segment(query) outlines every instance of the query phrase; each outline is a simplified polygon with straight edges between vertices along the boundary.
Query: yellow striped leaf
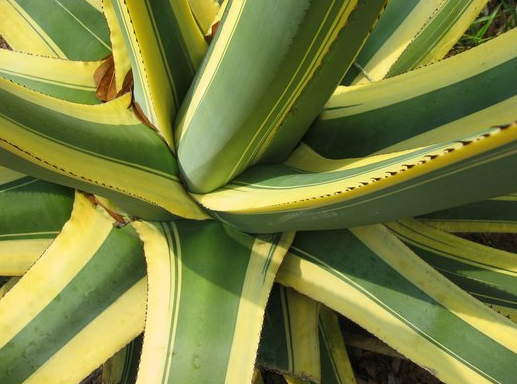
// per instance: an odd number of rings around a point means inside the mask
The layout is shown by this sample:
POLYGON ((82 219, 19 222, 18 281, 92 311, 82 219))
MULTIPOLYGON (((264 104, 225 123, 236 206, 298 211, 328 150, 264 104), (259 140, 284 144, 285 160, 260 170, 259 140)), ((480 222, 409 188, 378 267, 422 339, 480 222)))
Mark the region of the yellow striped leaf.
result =
POLYGON ((148 265, 149 295, 143 350, 137 383, 166 383, 172 381, 191 383, 226 383, 238 384, 251 381, 267 299, 277 270, 293 238, 293 234, 276 234, 256 238, 214 222, 177 221, 168 223, 133 223, 142 238, 148 265))
POLYGON ((0 167, 0 276, 22 276, 50 244, 57 235, 65 222, 69 219, 72 208, 73 196, 73 190, 57 185, 52 184, 0 167))
POLYGON ((291 289, 276 285, 273 290, 269 299, 257 358, 257 362, 266 369, 281 373, 285 376, 292 376, 305 379, 309 382, 321 383, 320 350, 318 335, 318 321, 319 307, 318 303, 291 289))
POLYGON ((254 163, 281 161, 292 150, 336 87, 345 71, 344 66, 350 65, 384 5, 386 0, 307 1, 291 0, 273 4, 251 0, 237 0, 230 3, 204 63, 196 77, 194 84, 176 120, 175 135, 179 161, 184 179, 192 192, 205 193, 224 185, 254 163))
POLYGON ((332 308, 360 325, 418 364, 425 367, 444 382, 487 383, 511 383, 516 374, 517 348, 516 339, 517 325, 492 310, 450 282, 418 257, 383 226, 376 225, 336 231, 299 233, 277 276, 280 283, 293 288, 332 308))
POLYGON ((108 197, 133 215, 158 219, 171 219, 171 213, 182 217, 202 219, 207 217, 187 195, 177 174, 176 160, 156 132, 143 125, 128 108, 132 97, 127 94, 111 102, 94 106, 77 104, 59 100, 31 91, 0 78, 0 163, 37 177, 108 197))
POLYGON ((140 241, 130 225, 120 229, 113 226, 113 220, 99 208, 95 208, 89 200, 80 194, 76 194, 72 216, 58 237, 36 263, 0 302, 0 382, 13 384, 24 383, 64 383, 76 384, 140 333, 144 325, 146 281, 144 257, 140 241))
POLYGON ((71 61, 32 55, 1 49, 0 52, 0 76, 38 92, 61 99, 77 103, 88 104, 97 104, 101 102, 95 97, 96 87, 94 80, 94 75, 95 71, 101 64, 101 62, 95 61, 82 62, 78 61, 71 61))
POLYGON ((106 0, 111 15, 108 19, 113 29, 122 33, 130 59, 134 81, 134 97, 143 113, 159 132, 170 148, 174 149, 172 133, 172 122, 181 103, 187 92, 199 64, 206 50, 206 44, 197 26, 185 0, 176 1, 160 0, 106 0))
POLYGON ((322 114, 308 132, 303 141, 321 155, 329 158, 358 157, 376 153, 387 153, 455 139, 459 137, 474 134, 490 126, 505 124, 517 119, 517 46, 514 42, 517 38, 517 28, 477 47, 442 61, 399 76, 363 86, 340 87, 329 100, 322 114))
POLYGON ((347 352, 336 313, 325 306, 321 306, 319 317, 319 328, 322 374, 322 383, 327 384, 356 384, 356 380, 347 352))
POLYGON ((517 254, 496 249, 472 242, 430 227, 413 219, 408 219, 386 224, 388 228, 417 254, 446 277, 473 296, 491 306, 496 304, 499 312, 509 316, 512 321, 517 321, 514 315, 517 310, 517 292, 516 288, 517 268, 517 254))
POLYGON ((355 66, 351 68, 345 77, 344 84, 363 84, 404 73, 414 68, 442 59, 459 39, 475 19, 489 0, 391 0, 377 25, 358 56, 355 66))
POLYGON ((100 1, 96 0, 0 0, 0 33, 14 50, 50 57, 75 60, 100 60, 110 53, 109 31, 103 15, 100 1))
POLYGON ((458 137, 454 141, 424 146, 387 154, 337 160, 323 158, 306 146, 300 146, 285 164, 255 166, 223 188, 205 195, 194 195, 199 202, 219 218, 247 231, 255 233, 288 230, 332 229, 391 220, 402 217, 409 217, 452 206, 514 191, 517 187, 517 180, 512 176, 517 160, 517 123, 508 126, 486 130, 472 136, 458 137))

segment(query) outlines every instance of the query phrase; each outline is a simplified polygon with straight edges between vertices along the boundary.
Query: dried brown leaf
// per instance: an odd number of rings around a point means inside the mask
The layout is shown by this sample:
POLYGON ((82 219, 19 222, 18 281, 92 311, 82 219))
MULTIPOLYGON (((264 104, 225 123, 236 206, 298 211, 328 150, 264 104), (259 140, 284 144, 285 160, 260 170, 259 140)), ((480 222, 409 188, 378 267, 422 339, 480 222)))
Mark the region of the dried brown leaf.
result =
POLYGON ((115 69, 114 65, 108 67, 104 75, 100 81, 96 93, 96 97, 100 100, 105 101, 109 101, 115 99, 117 95, 115 73, 115 69))
POLYGON ((211 26, 211 30, 210 33, 204 36, 205 40, 208 44, 210 44, 218 29, 220 24, 220 21, 218 21, 211 26))
POLYGON ((119 227, 127 224, 127 222, 123 216, 105 206, 102 202, 98 200, 96 196, 93 194, 87 194, 86 196, 87 198, 92 204, 97 205, 101 207, 116 221, 115 225, 119 227))
POLYGON ((122 87, 120 91, 118 92, 117 97, 129 92, 132 92, 133 88, 134 81, 133 79, 132 70, 130 70, 126 75, 124 79, 122 87))
POLYGON ((145 115, 143 112, 143 111, 139 104, 135 101, 133 103, 133 108, 134 112, 141 122, 151 128, 156 130, 156 128, 151 122, 145 115))
POLYGON ((116 86, 115 63, 111 54, 96 71, 94 75, 94 80, 97 85, 96 97, 100 100, 105 101, 109 101, 115 99, 118 95, 116 86))
POLYGON ((114 62, 113 57, 112 55, 109 55, 103 63, 97 69, 94 74, 94 81, 98 87, 102 79, 105 75, 109 67, 114 66, 114 62))

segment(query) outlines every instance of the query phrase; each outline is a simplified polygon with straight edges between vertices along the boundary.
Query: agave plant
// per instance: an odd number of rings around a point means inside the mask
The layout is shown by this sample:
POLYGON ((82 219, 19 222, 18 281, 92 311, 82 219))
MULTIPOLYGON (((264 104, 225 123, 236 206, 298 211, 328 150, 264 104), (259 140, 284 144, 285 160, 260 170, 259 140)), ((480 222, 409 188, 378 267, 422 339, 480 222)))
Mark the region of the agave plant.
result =
POLYGON ((110 383, 260 383, 263 368, 282 372, 288 382, 355 383, 336 312, 355 322, 447 383, 514 383, 517 376, 517 255, 459 238, 458 232, 516 232, 517 102, 517 29, 466 52, 441 60, 484 6, 487 0, 379 0, 235 0, 220 4, 211 0, 0 0, 0 33, 12 49, 0 51, 0 276, 11 277, 0 291, 0 383, 77 383, 104 363, 104 379, 110 383))

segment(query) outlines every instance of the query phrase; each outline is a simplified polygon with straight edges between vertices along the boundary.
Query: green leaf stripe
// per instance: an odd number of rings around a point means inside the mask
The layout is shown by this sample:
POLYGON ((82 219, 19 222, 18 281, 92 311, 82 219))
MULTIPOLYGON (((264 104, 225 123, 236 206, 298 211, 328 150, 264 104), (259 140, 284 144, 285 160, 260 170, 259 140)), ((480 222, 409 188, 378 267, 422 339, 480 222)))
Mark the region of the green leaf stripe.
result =
POLYGON ((420 224, 413 220, 387 224, 388 228, 411 248, 414 252, 460 287, 484 302, 510 308, 517 309, 517 291, 516 287, 517 271, 517 255, 474 243, 420 224))
POLYGON ((72 83, 62 82, 48 82, 45 78, 34 76, 27 76, 23 73, 12 71, 3 70, 0 74, 5 78, 13 81, 30 89, 55 97, 59 97, 60 99, 83 104, 99 104, 102 102, 95 97, 96 88, 92 87, 80 89, 74 89, 77 85, 72 83))
POLYGON ((132 1, 110 0, 113 5, 117 21, 122 32, 131 61, 131 65, 135 82, 134 97, 146 116, 158 130, 170 147, 174 149, 172 134, 172 122, 181 102, 188 90, 200 61, 206 49, 206 44, 196 25, 185 0, 170 2, 165 0, 153 1, 132 1))
POLYGON ((73 196, 73 190, 19 174, 0 167, 0 275, 7 276, 22 276, 27 270, 49 245, 59 232, 65 222, 69 219, 72 208, 73 196))
POLYGON ((291 235, 272 235, 258 239, 215 222, 176 221, 178 222, 149 224, 141 223, 134 224, 143 240, 149 267, 149 291, 148 316, 138 383, 160 382, 167 383, 170 378, 186 382, 237 383, 251 380, 256 352, 266 304, 275 273, 291 240, 291 235), (250 342, 250 334, 255 335, 250 342))
POLYGON ((146 73, 140 58, 136 55, 139 50, 135 40, 136 38, 127 8, 123 5, 121 1, 113 0, 106 0, 111 2, 121 31, 126 44, 127 49, 131 62, 131 68, 134 81, 133 90, 134 97, 142 109, 145 116, 153 121, 154 115, 152 104, 150 97, 145 90, 147 85, 146 73))
POLYGON ((145 5, 147 10, 148 16, 152 23, 154 35, 160 48, 160 59, 164 64, 170 88, 173 92, 174 110, 178 109, 189 88, 197 69, 198 63, 192 62, 178 22, 178 17, 168 1, 153 1, 145 0, 145 5))
POLYGON ((267 369, 290 376, 301 377, 311 382, 321 382, 319 358, 319 342, 317 334, 317 319, 319 311, 319 307, 317 303, 291 289, 276 284, 272 291, 266 308, 266 312, 257 359, 258 363, 267 369))
POLYGON ((293 361, 293 354, 294 356, 293 346, 291 342, 292 336, 289 319, 289 304, 286 299, 285 294, 285 288, 276 284, 273 288, 266 307, 265 318, 261 336, 261 341, 258 352, 257 362, 267 368, 277 370, 282 370, 285 372, 294 372, 293 361))
POLYGON ((54 237, 68 219, 72 208, 73 196, 73 190, 30 177, 22 177, 16 180, 0 185, 0 240, 6 240, 13 236, 18 239, 30 238, 35 235, 37 236, 54 237))
POLYGON ((487 2, 486 0, 453 0, 441 5, 439 9, 415 37, 407 48, 390 69, 387 75, 389 77, 401 74, 409 70, 418 66, 427 64, 432 61, 441 59, 444 54, 448 52, 469 26, 482 9, 487 2), (452 38, 450 35, 453 29, 456 31, 452 38))
POLYGON ((98 256, 93 258, 64 290, 60 292, 59 296, 52 302, 19 333, 0 350, 0 360, 4 369, 0 371, 0 376, 2 380, 13 384, 22 383, 39 367, 43 364, 79 331, 83 328, 140 279, 145 276, 145 265, 138 248, 138 241, 134 242, 115 240, 120 235, 113 235, 114 239, 107 237, 105 246, 99 250, 98 256), (88 302, 78 302, 78 296, 80 292, 88 294, 88 302), (120 251, 116 256, 112 253, 114 246, 111 242, 115 242, 116 246, 120 251), (37 340, 42 344, 31 348, 30 344, 37 340), (31 355, 27 357, 27 350, 31 350, 31 355), (37 337, 42 334, 48 336, 44 338, 37 337), (102 274, 97 273, 99 269, 103 270, 102 274))
MULTIPOLYGON (((51 172, 50 180, 91 192, 114 197, 113 192, 135 198, 181 215, 191 218, 206 218, 186 194, 177 175, 177 165, 174 157, 166 145, 156 132, 140 123, 127 107, 131 99, 128 95, 98 106, 81 106, 57 101, 21 88, 0 78, 0 140, 2 152, 0 156, 6 164, 42 178, 49 179, 47 175, 51 172), (72 116, 70 107, 84 116, 72 116), (174 204, 179 198, 182 204, 174 204), (30 141, 23 140, 30 135, 30 141)), ((145 208, 136 208, 141 212, 146 217, 145 208)), ((161 214, 162 219, 168 217, 161 214)))
POLYGON ((264 173, 256 179, 273 181, 275 187, 256 189, 245 186, 231 185, 207 195, 195 195, 199 202, 219 218, 252 233, 279 231, 295 228, 299 230, 327 229, 368 224, 403 217, 408 217, 440 209, 446 205, 458 205, 467 200, 475 201, 491 195, 507 193, 516 189, 512 175, 517 159, 516 138, 499 136, 500 143, 486 151, 476 144, 490 144, 490 140, 508 129, 516 131, 512 128, 491 129, 478 136, 470 137, 451 144, 449 148, 415 157, 413 161, 399 163, 393 167, 382 168, 363 177, 339 180, 340 172, 331 172, 344 163, 320 158, 309 151, 303 153, 307 156, 291 162, 309 171, 305 174, 282 174, 287 168, 283 166, 257 166, 257 174, 264 173), (340 181, 326 183, 322 186, 310 187, 311 183, 316 184, 329 175, 340 181), (319 163, 327 173, 322 175, 310 169, 319 163), (284 188, 283 184, 288 185, 293 178, 302 188, 284 188), (471 150, 477 152, 466 155, 471 150))
MULTIPOLYGON (((516 354, 497 342, 489 335, 476 328, 434 298, 428 288, 420 288, 410 277, 387 262, 384 257, 371 250, 361 239, 361 232, 355 235, 345 230, 339 230, 328 232, 316 232, 300 233, 291 249, 292 255, 317 267, 320 278, 327 275, 336 279, 331 292, 317 289, 326 282, 300 281, 311 277, 297 277, 289 272, 289 265, 286 272, 279 275, 281 284, 287 284, 332 307, 337 303, 332 295, 352 297, 346 293, 350 288, 352 295, 363 296, 355 301, 342 302, 336 310, 355 321, 413 360, 433 370, 438 377, 446 381, 466 380, 469 371, 473 371, 488 382, 499 383, 510 383, 514 374, 516 354), (413 343, 420 343, 416 340, 421 338, 425 340, 443 353, 443 360, 427 361, 433 353, 422 345, 416 357, 413 347, 409 348, 403 340, 399 339, 401 330, 396 331, 389 326, 378 327, 376 314, 377 310, 387 313, 400 321, 395 327, 404 326, 406 332, 414 333, 413 343), (450 357, 455 361, 456 368, 448 366, 451 362, 450 357), (308 289, 306 284, 310 284, 312 288, 308 289), (367 304, 364 298, 371 301, 367 304)), ((480 304, 476 304, 477 312, 470 315, 479 317, 488 316, 484 313, 490 310, 480 304)), ((460 290, 456 289, 451 284, 449 295, 459 294, 460 290)), ((509 326, 502 317, 500 326, 509 326)), ((296 262, 293 266, 304 267, 296 262)), ((399 257, 408 258, 408 253, 399 257)), ((377 239, 380 243, 386 239, 377 239)))
POLYGON ((94 72, 101 64, 101 62, 92 61, 86 62, 74 61, 31 55, 4 49, 0 51, 0 76, 13 81, 32 90, 64 100, 85 104, 99 104, 101 101, 95 97, 97 87, 94 81, 94 72))
MULTIPOLYGON (((102 13, 83 0, 43 0, 34 2, 29 0, 4 0, 24 16, 28 27, 38 30, 42 29, 46 35, 41 37, 49 40, 49 46, 56 45, 66 58, 73 60, 99 60, 109 55, 110 51, 109 31, 102 13)), ((62 57, 60 52, 55 51, 56 56, 62 57)))
POLYGON ((348 356, 347 350, 340 327, 338 318, 336 313, 327 307, 321 306, 319 318, 319 337, 322 375, 321 382, 327 384, 356 384, 355 376, 348 356))
MULTIPOLYGON (((77 209, 61 234, 49 249, 0 303, 0 311, 3 315, 0 324, 3 334, 0 344, 0 381, 7 383, 41 382, 45 378, 51 382, 60 379, 62 369, 51 367, 55 359, 72 363, 77 362, 64 377, 72 376, 79 380, 128 342, 135 337, 133 322, 139 327, 138 315, 133 320, 123 319, 127 327, 119 336, 112 331, 114 337, 92 357, 85 355, 80 363, 73 355, 66 356, 66 349, 77 339, 87 343, 97 338, 97 333, 102 334, 95 323, 104 317, 126 294, 134 289, 145 277, 146 270, 140 241, 130 226, 119 229, 112 225, 108 215, 100 212, 92 213, 91 203, 85 198, 78 195, 81 209, 77 209), (11 307, 11 301, 25 302, 25 306, 11 307), (98 233, 98 238, 81 237, 85 233, 98 233), (15 315, 19 320, 15 327, 8 320, 15 315), (59 274, 52 274, 46 267, 50 263, 59 274), (63 252, 76 254, 73 260, 63 256, 63 252), (80 334, 85 332, 91 334, 85 340, 80 334)), ((128 306, 113 323, 117 323, 133 311, 128 306)), ((133 302, 134 307, 142 309, 140 302, 133 302)))
POLYGON ((214 41, 197 76, 193 87, 178 116, 175 134, 179 160, 184 178, 190 190, 199 193, 206 193, 225 184, 251 165, 258 162, 279 162, 294 147, 335 88, 344 72, 343 65, 351 64, 385 1, 381 0, 355 1, 327 1, 310 1, 312 2, 286 1, 271 8, 267 3, 252 1, 237 1, 229 4, 229 10, 221 23, 220 32, 214 41), (267 32, 261 37, 260 49, 256 49, 257 32, 268 24, 267 32), (253 85, 253 91, 243 85, 253 85))
POLYGON ((516 201, 514 197, 510 195, 508 199, 504 197, 481 201, 427 214, 419 217, 420 220, 434 227, 450 232, 485 232, 508 233, 517 233, 517 214, 516 201))
POLYGON ((516 119, 514 111, 517 104, 517 48, 512 43, 517 36, 517 30, 493 41, 441 62, 391 79, 362 87, 342 88, 328 102, 322 115, 308 132, 303 141, 321 155, 333 159, 363 156, 376 152, 386 153, 416 146, 426 140, 446 140, 457 134, 471 134, 491 125, 505 124, 516 119), (481 91, 484 97, 478 97, 481 91))
POLYGON ((358 84, 364 84, 407 72, 411 69, 442 59, 471 24, 488 0, 430 0, 426 1, 410 0, 391 0, 377 25, 357 58, 356 65, 348 71, 343 81, 343 85, 358 84))

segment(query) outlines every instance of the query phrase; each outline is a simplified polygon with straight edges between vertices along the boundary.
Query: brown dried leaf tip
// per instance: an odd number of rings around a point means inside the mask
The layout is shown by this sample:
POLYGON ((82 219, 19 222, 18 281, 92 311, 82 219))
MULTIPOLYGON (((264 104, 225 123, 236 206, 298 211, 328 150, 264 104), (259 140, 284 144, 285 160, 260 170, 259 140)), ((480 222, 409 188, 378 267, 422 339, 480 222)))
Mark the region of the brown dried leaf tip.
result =
POLYGON ((156 128, 148 118, 147 118, 138 102, 134 101, 133 102, 133 110, 135 114, 142 123, 147 126, 155 130, 156 130, 156 128))
POLYGON ((120 91, 118 92, 117 97, 129 92, 132 92, 133 88, 134 81, 133 79, 132 70, 129 70, 124 79, 122 87, 120 91))
POLYGON ((102 207, 115 221, 113 225, 117 227, 122 227, 128 224, 128 221, 120 214, 112 210, 107 207, 100 201, 97 198, 94 194, 86 194, 87 199, 93 204, 102 207))
POLYGON ((210 44, 220 24, 220 20, 212 25, 210 33, 204 36, 205 40, 208 44, 210 44))
POLYGON ((117 95, 115 75, 115 66, 112 54, 103 62, 103 64, 94 72, 94 80, 97 86, 96 97, 100 100, 105 101, 109 101, 115 99, 117 95))
POLYGON ((131 69, 126 75, 121 90, 117 93, 115 65, 113 55, 109 55, 106 59, 97 69, 94 74, 94 80, 97 86, 96 96, 99 100, 107 102, 112 100, 128 92, 131 92, 133 88, 133 78, 131 69))

